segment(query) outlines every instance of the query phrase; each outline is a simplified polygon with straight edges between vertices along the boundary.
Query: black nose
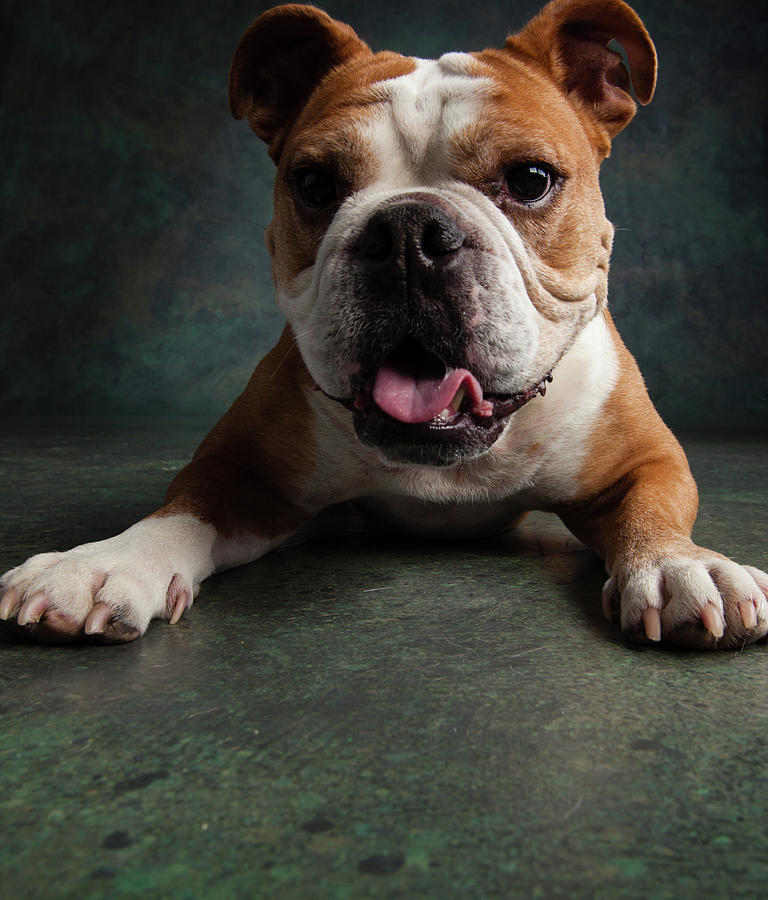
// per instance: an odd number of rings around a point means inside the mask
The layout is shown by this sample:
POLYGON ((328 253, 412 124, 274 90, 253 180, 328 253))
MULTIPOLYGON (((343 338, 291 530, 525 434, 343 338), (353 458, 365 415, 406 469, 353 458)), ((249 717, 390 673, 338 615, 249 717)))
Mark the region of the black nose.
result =
POLYGON ((419 200, 405 200, 378 211, 370 218, 357 244, 358 253, 369 262, 383 264, 408 264, 426 268, 432 268, 446 261, 461 249, 465 241, 465 234, 451 217, 441 209, 429 203, 419 200))

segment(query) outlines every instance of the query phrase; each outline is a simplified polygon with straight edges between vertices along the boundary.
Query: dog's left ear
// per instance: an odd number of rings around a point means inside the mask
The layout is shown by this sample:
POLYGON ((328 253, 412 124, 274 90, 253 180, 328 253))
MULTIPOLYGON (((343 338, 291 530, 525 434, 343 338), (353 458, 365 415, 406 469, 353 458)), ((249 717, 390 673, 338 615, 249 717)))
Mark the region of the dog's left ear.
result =
POLYGON ((654 46, 646 29, 637 14, 623 0, 553 0, 519 33, 508 38, 506 45, 508 49, 532 56, 542 62, 565 91, 576 98, 580 106, 590 111, 611 138, 624 128, 634 115, 636 107, 630 93, 630 77, 620 55, 607 47, 613 39, 624 47, 631 72, 631 83, 638 101, 644 105, 651 100, 656 83, 657 60, 654 46))
POLYGON ((240 40, 231 65, 229 81, 229 96, 231 112, 238 120, 247 115, 251 126, 258 136, 268 144, 271 157, 278 160, 286 136, 314 89, 328 72, 359 54, 371 52, 350 26, 335 20, 319 9, 304 4, 288 4, 273 8, 256 19, 240 40))

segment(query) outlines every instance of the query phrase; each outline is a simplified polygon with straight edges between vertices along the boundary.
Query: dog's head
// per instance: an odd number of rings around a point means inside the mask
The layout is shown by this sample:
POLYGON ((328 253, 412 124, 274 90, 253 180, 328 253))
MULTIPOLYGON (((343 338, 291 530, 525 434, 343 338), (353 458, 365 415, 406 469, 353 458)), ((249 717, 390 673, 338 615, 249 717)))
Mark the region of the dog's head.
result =
POLYGON ((359 438, 394 461, 442 466, 483 453, 497 440, 515 411, 542 391, 558 361, 605 303, 612 228, 605 217, 597 173, 613 137, 634 115, 629 76, 619 54, 607 46, 614 39, 624 47, 638 101, 648 103, 654 90, 656 62, 653 46, 638 16, 620 0, 555 0, 501 49, 423 60, 371 51, 350 28, 311 6, 280 6, 259 17, 239 42, 230 73, 230 102, 235 117, 247 117, 277 164, 274 220, 266 231, 279 303, 288 318, 311 376, 326 394, 350 407, 359 438))

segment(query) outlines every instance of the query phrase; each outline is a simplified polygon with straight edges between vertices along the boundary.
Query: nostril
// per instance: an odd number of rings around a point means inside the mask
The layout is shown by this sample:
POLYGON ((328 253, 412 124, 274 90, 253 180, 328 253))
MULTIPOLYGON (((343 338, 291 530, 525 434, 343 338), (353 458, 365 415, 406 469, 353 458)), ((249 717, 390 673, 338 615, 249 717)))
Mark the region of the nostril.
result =
POLYGON ((461 250, 466 240, 466 235, 452 217, 435 205, 421 201, 408 200, 387 206, 373 214, 366 224, 355 245, 355 250, 367 263, 387 264, 404 263, 428 268, 461 250))
POLYGON ((391 225, 387 220, 380 216, 374 216, 368 223, 357 244, 357 250, 371 261, 384 262, 389 259, 393 252, 394 240, 391 225))
POLYGON ((428 257, 437 258, 457 252, 464 245, 465 235, 457 225, 447 217, 439 217, 427 222, 423 228, 421 240, 421 249, 428 257))

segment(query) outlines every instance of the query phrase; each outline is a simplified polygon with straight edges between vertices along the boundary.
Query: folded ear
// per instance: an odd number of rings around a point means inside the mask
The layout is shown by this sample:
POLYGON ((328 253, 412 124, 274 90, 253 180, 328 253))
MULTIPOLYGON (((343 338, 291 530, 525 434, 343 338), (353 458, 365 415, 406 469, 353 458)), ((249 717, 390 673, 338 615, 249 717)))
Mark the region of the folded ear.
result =
POLYGON ((360 53, 370 53, 369 48, 350 27, 333 19, 317 8, 298 4, 287 4, 270 10, 256 19, 240 40, 231 65, 229 80, 230 107, 234 117, 240 119, 247 115, 251 126, 258 136, 269 145, 270 155, 277 161, 287 133, 314 89, 326 73, 360 53))
POLYGON ((635 95, 641 104, 648 104, 654 92, 657 66, 655 48, 641 20, 623 0, 553 0, 518 34, 507 39, 507 48, 533 56, 543 63, 564 90, 578 99, 581 106, 590 111, 612 138, 625 127, 634 115, 636 107, 630 93, 630 76, 619 54, 607 48, 612 39, 621 44, 627 56, 635 95))

